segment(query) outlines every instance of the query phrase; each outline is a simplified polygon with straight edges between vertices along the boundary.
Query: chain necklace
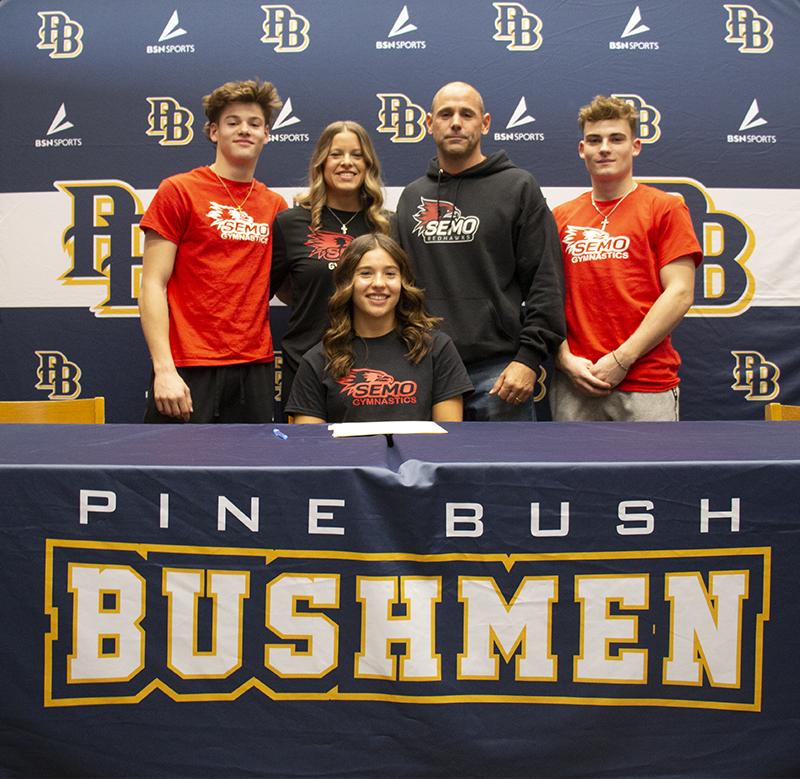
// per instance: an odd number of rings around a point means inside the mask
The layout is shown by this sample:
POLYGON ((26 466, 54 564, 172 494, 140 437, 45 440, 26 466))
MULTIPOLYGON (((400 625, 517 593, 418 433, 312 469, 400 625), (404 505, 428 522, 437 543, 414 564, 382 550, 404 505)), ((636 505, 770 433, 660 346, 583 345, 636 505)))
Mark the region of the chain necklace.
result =
POLYGON ((342 221, 326 203, 326 207, 328 210, 340 224, 342 233, 346 235, 348 231, 347 230, 347 225, 355 219, 361 211, 360 210, 353 214, 353 216, 345 222, 342 221))
POLYGON ((607 216, 600 210, 595 201, 593 191, 591 194, 591 201, 593 206, 597 212, 603 219, 601 230, 606 231, 606 226, 610 218, 610 217, 619 206, 637 187, 639 183, 635 182, 633 186, 614 206, 607 216))
POLYGON ((238 212, 240 218, 244 217, 243 216, 242 210, 250 195, 254 187, 255 179, 252 179, 250 189, 241 204, 237 204, 226 184, 213 167, 210 168, 223 186, 238 212))

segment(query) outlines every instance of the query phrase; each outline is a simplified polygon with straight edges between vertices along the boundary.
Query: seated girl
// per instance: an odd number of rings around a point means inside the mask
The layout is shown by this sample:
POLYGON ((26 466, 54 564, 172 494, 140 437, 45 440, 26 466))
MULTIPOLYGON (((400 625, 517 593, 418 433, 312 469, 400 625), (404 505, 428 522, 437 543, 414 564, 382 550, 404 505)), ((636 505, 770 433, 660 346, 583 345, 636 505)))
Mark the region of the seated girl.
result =
POLYGON ((465 368, 450 338, 436 328, 437 320, 425 314, 423 292, 413 286, 413 274, 408 257, 394 240, 381 234, 370 234, 354 239, 343 252, 334 273, 335 291, 329 302, 328 311, 331 324, 322 341, 305 354, 296 377, 285 410, 298 423, 347 422, 409 420, 462 421, 462 395, 473 390, 465 368))

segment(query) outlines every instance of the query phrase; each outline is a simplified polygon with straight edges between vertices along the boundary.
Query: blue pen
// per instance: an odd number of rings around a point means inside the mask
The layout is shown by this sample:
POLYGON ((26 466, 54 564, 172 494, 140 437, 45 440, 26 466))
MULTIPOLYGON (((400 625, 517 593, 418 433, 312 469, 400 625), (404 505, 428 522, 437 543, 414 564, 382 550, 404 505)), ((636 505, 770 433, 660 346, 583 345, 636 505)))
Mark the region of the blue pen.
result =
POLYGON ((273 430, 274 435, 284 440, 288 440, 288 435, 287 435, 275 427, 273 430))

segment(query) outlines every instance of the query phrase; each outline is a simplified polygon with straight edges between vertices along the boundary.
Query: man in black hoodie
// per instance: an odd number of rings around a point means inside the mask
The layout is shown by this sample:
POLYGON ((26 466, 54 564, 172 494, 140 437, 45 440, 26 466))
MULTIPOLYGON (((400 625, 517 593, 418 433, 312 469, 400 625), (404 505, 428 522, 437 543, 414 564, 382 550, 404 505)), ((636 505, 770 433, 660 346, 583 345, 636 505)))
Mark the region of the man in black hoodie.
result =
POLYGON ((451 336, 468 371, 476 391, 465 399, 464 420, 515 421, 534 420, 533 397, 539 394, 537 387, 538 370, 548 351, 554 354, 565 339, 563 270, 557 226, 533 175, 516 167, 502 150, 485 157, 481 151, 481 136, 489 133, 490 119, 479 93, 469 84, 454 82, 437 91, 426 125, 437 146, 438 154, 431 161, 426 175, 406 187, 397 205, 397 239, 412 259, 418 286, 424 288, 428 312, 443 319, 442 329, 451 336))

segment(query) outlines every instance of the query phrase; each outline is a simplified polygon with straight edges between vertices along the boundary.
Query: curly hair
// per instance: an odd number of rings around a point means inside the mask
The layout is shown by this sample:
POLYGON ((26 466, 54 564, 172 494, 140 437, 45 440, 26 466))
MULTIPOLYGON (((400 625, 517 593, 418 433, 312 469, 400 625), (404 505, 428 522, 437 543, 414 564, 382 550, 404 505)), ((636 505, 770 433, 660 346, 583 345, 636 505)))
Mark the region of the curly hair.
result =
POLYGON ((297 204, 311 211, 311 226, 314 231, 321 229, 322 210, 326 203, 327 191, 324 175, 324 167, 335 136, 340 132, 353 132, 358 138, 366 168, 364 182, 360 191, 360 202, 371 232, 386 234, 390 231, 389 222, 383 207, 383 185, 380 175, 380 164, 368 133, 358 123, 351 121, 338 121, 329 125, 322 132, 312 155, 309 167, 309 189, 295 198, 297 204))
POLYGON ((614 97, 608 97, 598 94, 591 103, 582 107, 579 112, 578 121, 581 131, 583 131, 586 123, 620 119, 627 120, 631 129, 633 139, 637 138, 638 132, 638 112, 630 103, 614 97))
POLYGON ((211 94, 204 96, 202 101, 208 121, 204 125, 204 133, 210 141, 210 130, 211 124, 218 124, 219 118, 225 107, 232 103, 257 103, 261 108, 264 114, 265 123, 268 128, 271 123, 274 113, 280 109, 282 104, 276 89, 271 82, 263 82, 257 78, 253 80, 228 82, 214 90, 211 94))
POLYGON ((441 320, 425 313, 423 292, 414 285, 414 276, 408 256, 393 239, 380 233, 363 235, 352 241, 344 251, 334 272, 335 291, 329 302, 328 310, 331 326, 324 336, 322 342, 328 361, 328 368, 336 381, 346 377, 353 366, 354 359, 352 344, 357 335, 353 325, 353 293, 355 273, 364 255, 375 249, 383 249, 396 263, 401 275, 401 291, 395 311, 395 332, 404 342, 409 350, 406 356, 410 363, 419 363, 432 348, 432 340, 429 333, 441 320))

